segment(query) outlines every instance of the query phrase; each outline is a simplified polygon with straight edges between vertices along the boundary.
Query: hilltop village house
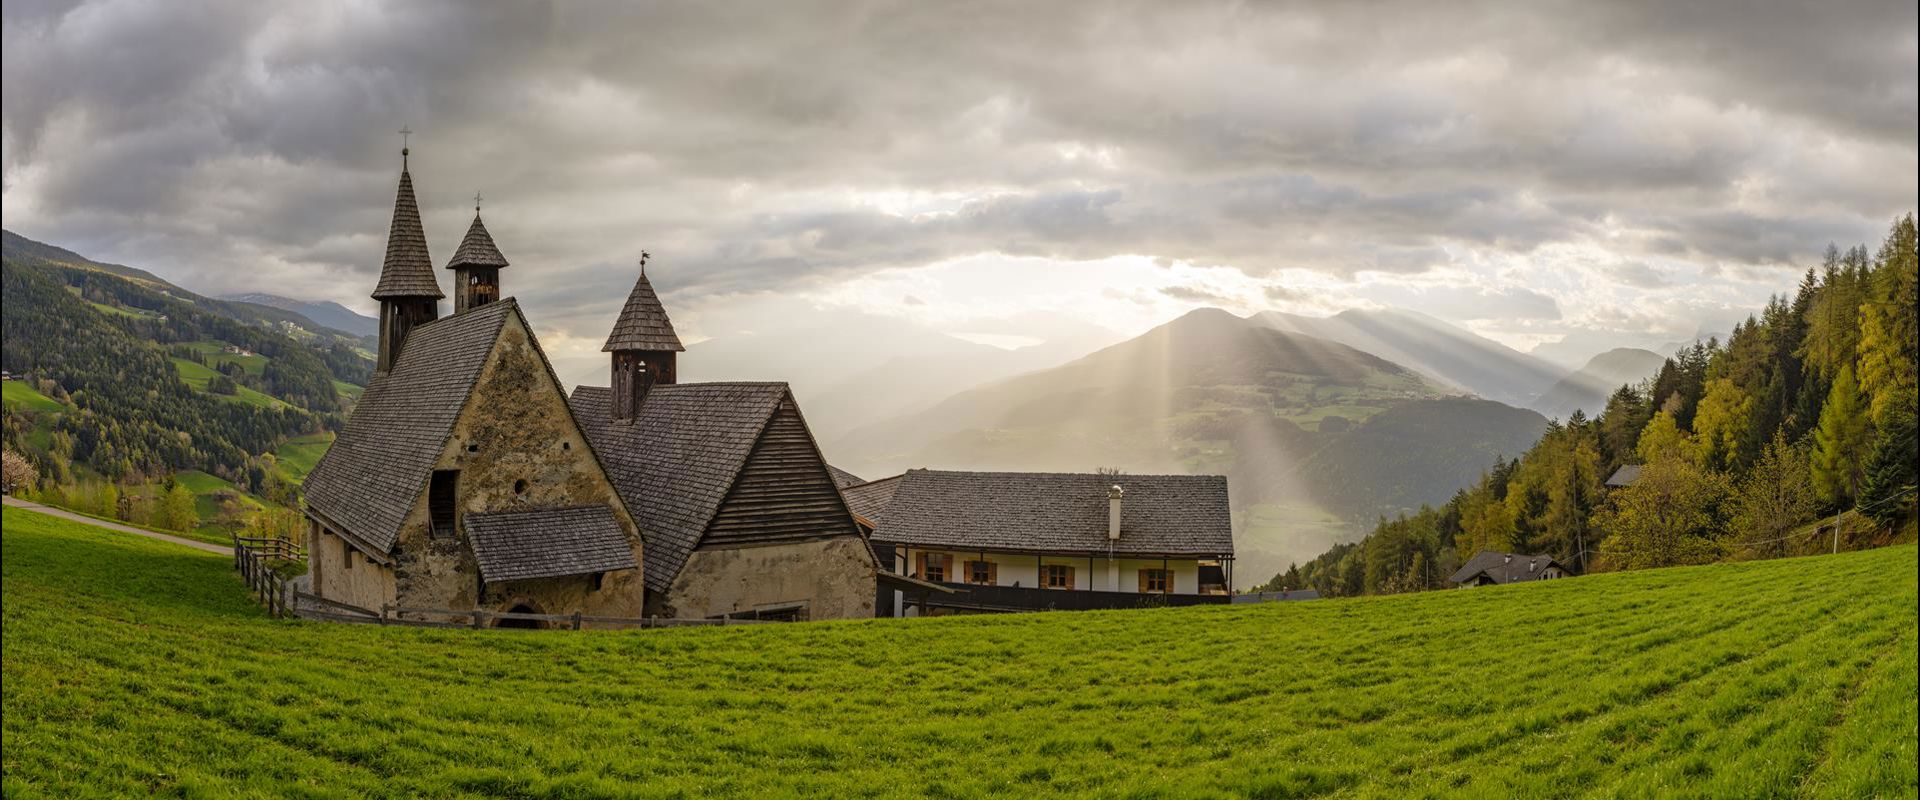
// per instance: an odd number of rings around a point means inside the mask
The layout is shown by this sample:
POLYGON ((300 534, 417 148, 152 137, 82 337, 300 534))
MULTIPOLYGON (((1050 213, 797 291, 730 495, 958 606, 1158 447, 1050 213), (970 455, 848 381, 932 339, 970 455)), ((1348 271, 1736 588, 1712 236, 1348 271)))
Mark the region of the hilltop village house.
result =
POLYGON ((434 275, 403 149, 403 165, 383 270, 372 297, 381 303, 376 375, 331 448, 305 481, 310 567, 314 595, 349 605, 616 616, 833 618, 873 616, 876 593, 875 555, 847 508, 791 394, 783 383, 678 384, 675 357, 683 348, 643 271, 608 339, 612 386, 565 393, 517 303, 501 294, 500 271, 508 266, 477 214, 447 268, 454 272, 454 314, 439 319, 441 292, 434 275))
POLYGON ((1572 573, 1548 555, 1525 555, 1484 551, 1477 554, 1450 577, 1449 581, 1462 588, 1564 578, 1572 573))
POLYGON ((886 479, 849 485, 842 490, 861 525, 869 530, 882 569, 919 581, 919 586, 880 586, 880 615, 909 616, 975 612, 1109 608, 1228 603, 1234 554, 1226 480, 1219 476, 1130 475, 938 471, 917 469, 886 479))

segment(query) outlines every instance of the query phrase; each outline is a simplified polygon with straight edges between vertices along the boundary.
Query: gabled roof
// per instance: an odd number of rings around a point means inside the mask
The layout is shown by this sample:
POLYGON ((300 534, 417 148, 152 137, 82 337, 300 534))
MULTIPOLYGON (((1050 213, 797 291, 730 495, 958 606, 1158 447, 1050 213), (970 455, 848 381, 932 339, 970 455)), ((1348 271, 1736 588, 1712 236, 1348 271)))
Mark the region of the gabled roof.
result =
POLYGON ((866 483, 865 479, 832 465, 828 463, 827 468, 837 488, 844 489, 866 483))
POLYGON ((379 556, 392 550, 402 523, 428 482, 430 472, 474 386, 509 314, 519 314, 517 303, 509 298, 460 315, 439 319, 414 328, 404 343, 399 359, 389 372, 376 374, 340 434, 303 483, 307 505, 357 543, 379 556))
POLYGON ((892 500, 903 476, 897 475, 841 489, 842 494, 851 512, 870 527, 878 524, 882 512, 892 500))
POLYGON ((489 582, 580 575, 638 568, 630 546, 610 506, 597 505, 522 511, 466 514, 463 521, 483 579, 489 582))
POLYGON ((678 338, 662 304, 644 273, 638 279, 614 325, 603 351, 629 350, 650 351, 685 351, 684 347, 678 338))
POLYGON ((1606 480, 1605 485, 1614 488, 1619 488, 1630 486, 1638 480, 1643 469, 1643 465, 1622 465, 1606 480))
POLYGON ((611 422, 611 391, 604 387, 577 386, 569 401, 603 465, 645 536, 647 587, 666 592, 696 547, 748 458, 757 439, 788 392, 786 383, 695 383, 652 386, 632 422, 611 422))
POLYGON ((500 252, 485 227, 477 211, 469 229, 447 266, 448 269, 470 266, 504 268, 510 264, 500 252))
POLYGON ((1234 552, 1226 479, 1222 476, 1155 475, 1107 475, 1088 473, 1029 473, 910 470, 902 476, 871 537, 887 543, 1002 551, 1085 553, 1108 552, 1108 490, 1116 484, 1123 488, 1121 538, 1111 546, 1114 553, 1159 556, 1228 556, 1234 552))
POLYGON ((428 297, 437 299, 444 297, 436 281, 409 173, 403 165, 396 198, 384 262, 379 280, 371 297, 378 299, 405 297, 428 297))
POLYGON ((1483 573, 1497 584, 1504 584, 1538 579, 1548 566, 1559 566, 1564 573, 1567 569, 1548 555, 1529 555, 1482 551, 1471 559, 1448 579, 1453 583, 1467 583, 1483 573))

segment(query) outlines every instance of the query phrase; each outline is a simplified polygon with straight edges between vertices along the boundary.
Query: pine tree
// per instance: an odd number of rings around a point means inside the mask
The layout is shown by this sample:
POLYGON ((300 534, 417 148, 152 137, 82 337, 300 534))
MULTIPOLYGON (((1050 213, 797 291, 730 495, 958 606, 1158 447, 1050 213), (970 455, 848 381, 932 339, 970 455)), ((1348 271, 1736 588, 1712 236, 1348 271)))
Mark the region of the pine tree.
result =
POLYGON ((1916 483, 1920 483, 1920 436, 1916 432, 1916 415, 1910 395, 1904 403, 1895 406, 1888 419, 1879 430, 1859 503, 1868 515, 1885 528, 1893 528, 1914 517, 1916 506, 1916 483))
POLYGON ((1813 482, 1822 499, 1836 505, 1857 497, 1865 477, 1865 461, 1870 443, 1870 428, 1865 403, 1850 367, 1842 366, 1836 375, 1815 431, 1811 465, 1813 482))

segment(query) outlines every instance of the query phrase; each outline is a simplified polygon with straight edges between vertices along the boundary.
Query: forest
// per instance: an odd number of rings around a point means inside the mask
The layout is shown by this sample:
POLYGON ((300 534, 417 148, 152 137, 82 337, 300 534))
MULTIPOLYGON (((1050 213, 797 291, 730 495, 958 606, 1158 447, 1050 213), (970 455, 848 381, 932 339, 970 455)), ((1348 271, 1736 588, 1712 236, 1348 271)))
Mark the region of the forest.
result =
POLYGON ((1258 590, 1313 588, 1332 596, 1399 593, 1445 587, 1452 571, 1481 550, 1548 555, 1578 573, 1756 559, 1873 546, 1914 538, 1916 511, 1916 363, 1920 363, 1915 221, 1910 215, 1896 221, 1879 249, 1829 247, 1822 265, 1809 269, 1795 291, 1778 296, 1735 328, 1726 342, 1711 340, 1684 348, 1643 385, 1619 387, 1595 418, 1578 412, 1555 422, 1525 454, 1493 463, 1478 482, 1439 506, 1381 521, 1362 541, 1337 545, 1307 563, 1294 565, 1258 590))

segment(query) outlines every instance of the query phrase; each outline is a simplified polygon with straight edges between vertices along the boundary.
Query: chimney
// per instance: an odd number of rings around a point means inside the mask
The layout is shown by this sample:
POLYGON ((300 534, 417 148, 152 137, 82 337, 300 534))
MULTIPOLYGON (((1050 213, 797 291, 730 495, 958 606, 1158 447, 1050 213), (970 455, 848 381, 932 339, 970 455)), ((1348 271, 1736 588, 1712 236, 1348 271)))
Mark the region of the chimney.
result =
POLYGON ((1512 558, 1512 554, 1504 554, 1503 557, 1503 565, 1511 562, 1512 558))
POLYGON ((1110 541, 1118 541, 1121 537, 1121 517, 1123 490, 1120 485, 1113 485, 1108 491, 1109 505, 1109 529, 1108 533, 1110 541))

